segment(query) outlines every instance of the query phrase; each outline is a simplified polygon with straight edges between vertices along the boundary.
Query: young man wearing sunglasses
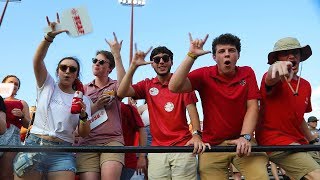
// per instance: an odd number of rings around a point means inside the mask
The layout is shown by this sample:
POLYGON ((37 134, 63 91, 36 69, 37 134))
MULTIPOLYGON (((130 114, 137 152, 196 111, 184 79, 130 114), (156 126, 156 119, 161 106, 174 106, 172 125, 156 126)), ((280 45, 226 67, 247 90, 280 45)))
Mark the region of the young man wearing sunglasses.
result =
MULTIPOLYGON (((173 54, 167 47, 161 46, 154 49, 151 53, 150 58, 150 62, 146 62, 145 59, 151 48, 145 53, 140 51, 136 52, 129 68, 118 89, 118 97, 132 97, 135 99, 144 99, 147 101, 149 113, 152 139, 152 146, 175 146, 194 145, 194 154, 203 152, 206 145, 202 142, 201 137, 200 125, 198 113, 195 105, 197 101, 196 96, 194 92, 178 94, 171 93, 168 88, 168 84, 172 74, 170 71, 173 64, 173 54), (150 63, 157 75, 157 76, 150 79, 148 78, 133 85, 131 85, 133 75, 138 67, 150 63), (186 108, 188 111, 193 128, 193 134, 190 133, 186 117, 186 108)), ((148 167, 148 175, 149 179, 196 179, 196 159, 194 155, 190 153, 149 153, 148 158, 149 162, 148 167)))
MULTIPOLYGON (((80 138, 79 143, 81 145, 91 145, 114 146, 123 146, 124 144, 123 135, 122 135, 120 106, 121 100, 115 93, 117 90, 118 84, 122 79, 125 73, 120 54, 122 43, 122 41, 119 43, 115 34, 114 35, 114 41, 105 41, 110 45, 111 52, 103 50, 96 53, 96 57, 92 59, 92 71, 95 78, 91 83, 84 85, 85 94, 89 96, 93 102, 91 109, 93 114, 92 116, 95 121, 91 121, 91 133, 85 138, 80 138), (117 80, 113 80, 109 76, 114 68, 116 68, 117 76, 117 80)), ((78 171, 80 174, 80 179, 94 180, 103 179, 112 179, 116 180, 120 179, 122 168, 124 164, 124 153, 82 153, 77 156, 77 163, 78 171)))
POLYGON ((260 95, 255 76, 254 71, 248 66, 241 67, 235 66, 240 56, 241 45, 239 37, 229 34, 223 34, 214 39, 212 45, 212 56, 217 65, 205 67, 189 72, 194 62, 200 56, 211 52, 203 50, 203 46, 208 38, 208 34, 204 39, 195 39, 194 41, 189 33, 190 43, 189 51, 184 60, 177 70, 173 75, 169 84, 169 89, 175 92, 189 92, 196 90, 199 92, 202 102, 204 118, 203 135, 203 141, 212 145, 228 146, 236 146, 236 152, 214 153, 205 153, 199 156, 199 170, 201 179, 228 179, 228 169, 230 162, 234 165, 246 179, 257 179, 265 180, 269 179, 266 167, 268 160, 265 153, 251 153, 251 146, 257 144, 252 136, 258 119, 258 101, 260 95))

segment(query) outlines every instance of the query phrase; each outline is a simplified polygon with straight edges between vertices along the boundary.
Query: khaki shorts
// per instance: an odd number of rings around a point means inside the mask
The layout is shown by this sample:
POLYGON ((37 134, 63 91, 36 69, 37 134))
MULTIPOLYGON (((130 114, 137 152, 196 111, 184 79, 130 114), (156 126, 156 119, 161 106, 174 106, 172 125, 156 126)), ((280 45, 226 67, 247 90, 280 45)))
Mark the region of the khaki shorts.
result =
POLYGON ((148 170, 148 178, 154 180, 152 179, 163 180, 172 180, 170 179, 179 180, 196 180, 197 178, 197 164, 196 157, 189 153, 149 153, 148 156, 148 163, 149 161, 148 170))
POLYGON ((320 165, 306 152, 299 152, 295 153, 289 152, 274 152, 270 154, 269 155, 270 161, 274 162, 276 164, 285 170, 287 175, 295 179, 300 179, 304 176, 310 172, 314 171, 312 170, 320 169, 320 165))
MULTIPOLYGON (((124 166, 124 153, 78 153, 76 158, 77 164, 77 171, 78 173, 89 172, 100 172, 101 167, 104 162, 111 161, 116 161, 122 163, 124 166)), ((119 142, 115 141, 114 141, 104 145, 102 146, 123 146, 123 144, 119 142)))
MULTIPOLYGON (((253 152, 248 156, 241 157, 237 156, 236 152, 219 152, 215 153, 213 152, 209 152, 203 154, 199 156, 199 171, 201 180, 212 180, 229 179, 229 170, 228 170, 230 163, 232 163, 245 179, 251 179, 268 180, 269 178, 267 170, 268 157, 267 157, 266 153, 260 152, 253 152)), ((229 146, 226 141, 218 146, 229 146)), ((254 139, 250 142, 254 145, 256 144, 254 139)))
POLYGON ((236 168, 232 163, 231 165, 231 169, 232 173, 239 173, 239 170, 237 169, 236 168))

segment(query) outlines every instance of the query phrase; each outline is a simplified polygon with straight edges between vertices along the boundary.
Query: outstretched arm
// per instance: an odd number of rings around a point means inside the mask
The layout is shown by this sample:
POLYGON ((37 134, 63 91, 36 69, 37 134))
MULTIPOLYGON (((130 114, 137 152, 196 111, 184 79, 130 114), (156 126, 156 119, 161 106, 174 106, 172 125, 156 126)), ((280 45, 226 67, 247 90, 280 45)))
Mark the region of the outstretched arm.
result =
POLYGON ((105 39, 105 40, 110 47, 111 51, 112 55, 113 54, 115 61, 115 66, 117 74, 117 80, 119 84, 122 80, 125 74, 125 70, 123 65, 121 55, 120 53, 122 45, 123 40, 121 40, 119 44, 116 34, 113 31, 114 41, 109 41, 105 39))
POLYGON ((152 47, 151 46, 147 52, 137 51, 136 44, 135 46, 136 52, 128 70, 121 82, 117 91, 117 96, 121 98, 127 97, 131 97, 135 95, 135 92, 131 84, 133 76, 133 75, 138 67, 142 65, 150 64, 153 62, 147 62, 144 60, 147 54, 151 51, 152 47))
POLYGON ((39 45, 37 49, 33 59, 33 63, 34 71, 38 87, 42 87, 46 79, 48 73, 44 62, 44 59, 47 53, 48 49, 50 45, 53 41, 56 35, 57 35, 63 32, 65 32, 68 30, 54 30, 57 28, 55 28, 57 23, 60 23, 60 21, 58 13, 57 14, 57 22, 50 22, 48 17, 46 17, 47 19, 48 26, 50 27, 52 31, 48 32, 44 37, 44 38, 39 45))
POLYGON ((292 63, 288 61, 278 61, 274 63, 269 67, 265 81, 266 85, 268 86, 272 86, 274 85, 282 79, 280 78, 285 78, 286 80, 290 82, 293 77, 294 73, 291 69, 292 65, 292 63))
POLYGON ((210 53, 210 51, 205 51, 204 52, 203 47, 208 38, 208 34, 206 35, 204 39, 197 39, 193 40, 193 39, 190 33, 189 32, 190 46, 189 51, 185 58, 176 71, 173 75, 169 83, 169 90, 173 92, 188 92, 192 91, 192 88, 191 83, 187 76, 194 62, 197 58, 197 57, 210 53))

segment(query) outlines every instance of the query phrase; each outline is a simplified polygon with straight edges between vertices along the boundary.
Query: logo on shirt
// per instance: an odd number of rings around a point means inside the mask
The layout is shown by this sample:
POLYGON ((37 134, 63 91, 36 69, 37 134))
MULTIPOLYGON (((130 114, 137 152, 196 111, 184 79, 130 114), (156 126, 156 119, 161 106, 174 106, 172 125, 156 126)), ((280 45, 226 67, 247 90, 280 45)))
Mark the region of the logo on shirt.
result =
POLYGON ((174 108, 174 104, 171 102, 167 102, 164 107, 165 111, 169 112, 173 111, 174 108))
POLYGON ((159 94, 159 90, 158 89, 153 87, 154 88, 150 88, 149 91, 150 95, 155 96, 159 94))
POLYGON ((245 86, 246 85, 246 81, 244 80, 242 80, 238 83, 242 86, 245 86))
POLYGON ((310 98, 306 97, 305 102, 306 105, 310 104, 309 103, 309 99, 310 98))

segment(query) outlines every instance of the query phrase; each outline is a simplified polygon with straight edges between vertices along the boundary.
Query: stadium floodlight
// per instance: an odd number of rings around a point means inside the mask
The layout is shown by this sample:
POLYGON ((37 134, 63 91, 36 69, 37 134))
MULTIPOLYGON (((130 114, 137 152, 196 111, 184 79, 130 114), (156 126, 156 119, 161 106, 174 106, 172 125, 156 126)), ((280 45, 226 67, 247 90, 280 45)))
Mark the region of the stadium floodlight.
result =
POLYGON ((147 0, 118 0, 120 4, 124 5, 131 6, 131 19, 130 28, 131 26, 130 31, 130 49, 129 53, 130 51, 129 58, 129 63, 131 63, 133 56, 133 27, 134 21, 133 23, 134 15, 134 6, 136 6, 140 7, 145 5, 146 1, 147 0))

